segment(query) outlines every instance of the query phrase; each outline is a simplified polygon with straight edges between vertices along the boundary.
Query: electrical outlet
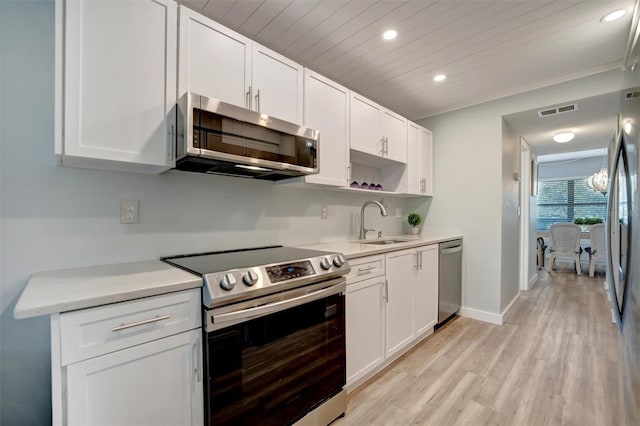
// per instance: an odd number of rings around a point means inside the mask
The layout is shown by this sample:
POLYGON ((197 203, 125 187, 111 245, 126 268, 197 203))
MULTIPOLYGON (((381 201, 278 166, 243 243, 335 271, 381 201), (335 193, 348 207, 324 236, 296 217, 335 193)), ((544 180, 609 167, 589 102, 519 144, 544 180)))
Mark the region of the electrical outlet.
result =
POLYGON ((402 209, 400 208, 396 208, 395 211, 395 217, 399 218, 402 217, 402 209))
POLYGON ((328 209, 326 205, 322 205, 321 208, 321 218, 322 220, 326 220, 328 217, 328 209))
POLYGON ((121 200, 121 224, 135 224, 139 223, 139 201, 135 200, 121 200))

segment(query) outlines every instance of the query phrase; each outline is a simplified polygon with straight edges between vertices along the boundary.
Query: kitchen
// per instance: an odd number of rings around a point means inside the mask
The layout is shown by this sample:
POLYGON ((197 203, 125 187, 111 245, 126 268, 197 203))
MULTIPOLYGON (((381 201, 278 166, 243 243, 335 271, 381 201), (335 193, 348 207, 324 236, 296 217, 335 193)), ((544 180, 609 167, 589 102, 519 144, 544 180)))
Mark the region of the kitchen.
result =
MULTIPOLYGON (((35 272, 159 258, 174 254, 273 244, 299 245, 356 238, 360 206, 371 196, 293 188, 260 181, 182 173, 147 175, 56 167, 53 147, 54 121, 54 3, 28 3, 20 6, 2 3, 3 55, 13 60, 3 62, 2 223, 2 414, 31 424, 45 424, 50 408, 49 324, 45 317, 20 322, 13 319, 12 308, 30 275, 35 272), (131 227, 119 224, 120 200, 140 200, 140 223, 131 227), (328 220, 320 219, 323 204, 328 206, 328 220), (21 23, 34 22, 26 29, 21 23)), ((466 276, 475 278, 464 297, 467 314, 497 323, 518 292, 503 275, 517 275, 517 253, 504 249, 501 235, 510 232, 501 221, 501 201, 505 196, 501 185, 502 155, 501 116, 507 113, 618 90, 618 72, 613 70, 520 95, 504 98, 420 122, 435 134, 434 198, 425 200, 384 197, 390 216, 367 215, 368 225, 388 235, 406 234, 404 215, 413 210, 423 213, 426 233, 446 230, 464 235, 466 276), (478 161, 478 142, 487 150, 486 160, 478 161), (457 207, 462 199, 472 212, 457 207), (393 215, 398 208, 401 212, 400 218, 393 215), (460 167, 441 167, 453 163, 460 167)))

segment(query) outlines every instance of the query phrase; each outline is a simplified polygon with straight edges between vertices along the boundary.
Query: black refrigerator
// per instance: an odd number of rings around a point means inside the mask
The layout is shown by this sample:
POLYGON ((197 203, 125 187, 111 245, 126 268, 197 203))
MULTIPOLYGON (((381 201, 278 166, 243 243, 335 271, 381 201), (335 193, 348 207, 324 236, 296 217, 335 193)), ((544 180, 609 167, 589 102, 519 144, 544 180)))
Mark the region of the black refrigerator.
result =
POLYGON ((636 38, 636 43, 631 49, 623 72, 618 131, 613 145, 610 149, 611 166, 609 172, 607 231, 607 276, 613 312, 621 334, 619 368, 619 381, 620 425, 640 425, 640 231, 638 181, 640 138, 640 44, 636 38))

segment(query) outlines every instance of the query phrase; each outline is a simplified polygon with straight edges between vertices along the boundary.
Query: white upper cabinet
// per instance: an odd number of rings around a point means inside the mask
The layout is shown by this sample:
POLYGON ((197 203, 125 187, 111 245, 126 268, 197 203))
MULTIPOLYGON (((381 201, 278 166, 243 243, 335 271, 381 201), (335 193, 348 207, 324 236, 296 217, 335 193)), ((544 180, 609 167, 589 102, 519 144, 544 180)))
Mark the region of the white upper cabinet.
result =
POLYGON ((407 119, 356 93, 351 92, 350 113, 350 149, 403 163, 407 163, 407 119))
POLYGON ((185 7, 180 7, 180 27, 179 78, 178 95, 181 96, 188 91, 214 98, 294 123, 302 123, 303 115, 303 67, 279 54, 185 7))
POLYGON ((382 132, 385 143, 385 157, 402 163, 407 163, 407 119, 386 109, 383 111, 382 122, 382 132))
POLYGON ((414 123, 409 122, 407 127, 408 131, 408 157, 406 174, 407 182, 407 192, 411 194, 420 195, 433 195, 433 144, 432 133, 428 130, 414 123))
POLYGON ((320 131, 320 138, 318 154, 320 174, 306 176, 304 182, 336 186, 347 186, 347 169, 349 161, 349 146, 348 142, 349 132, 349 90, 322 76, 306 69, 304 85, 304 125, 320 131))
POLYGON ((180 7, 179 72, 178 97, 189 91, 202 95, 213 97, 225 102, 244 107, 249 108, 248 88, 251 84, 251 40, 185 7, 180 7))
POLYGON ((279 54, 253 42, 251 97, 253 97, 253 110, 295 123, 302 123, 303 119, 303 67, 279 54))
POLYGON ((351 149, 373 155, 380 156, 384 155, 384 145, 382 137, 382 115, 383 107, 351 91, 350 112, 350 145, 351 149))
POLYGON ((172 0, 145 0, 126 2, 73 0, 56 2, 56 155, 61 165, 69 166, 159 173, 174 166, 173 139, 175 128, 177 25, 177 4, 172 0))

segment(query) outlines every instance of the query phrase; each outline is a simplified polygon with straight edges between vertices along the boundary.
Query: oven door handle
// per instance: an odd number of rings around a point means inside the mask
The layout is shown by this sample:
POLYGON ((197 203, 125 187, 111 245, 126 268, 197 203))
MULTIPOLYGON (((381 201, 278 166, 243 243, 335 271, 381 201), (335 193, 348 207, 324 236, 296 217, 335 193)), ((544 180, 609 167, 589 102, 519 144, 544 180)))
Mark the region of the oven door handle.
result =
POLYGON ((346 291, 346 282, 342 283, 311 292, 294 298, 245 309, 241 310, 217 315, 213 313, 213 323, 217 324, 242 322, 297 306, 320 299, 336 294, 342 293, 346 291))

